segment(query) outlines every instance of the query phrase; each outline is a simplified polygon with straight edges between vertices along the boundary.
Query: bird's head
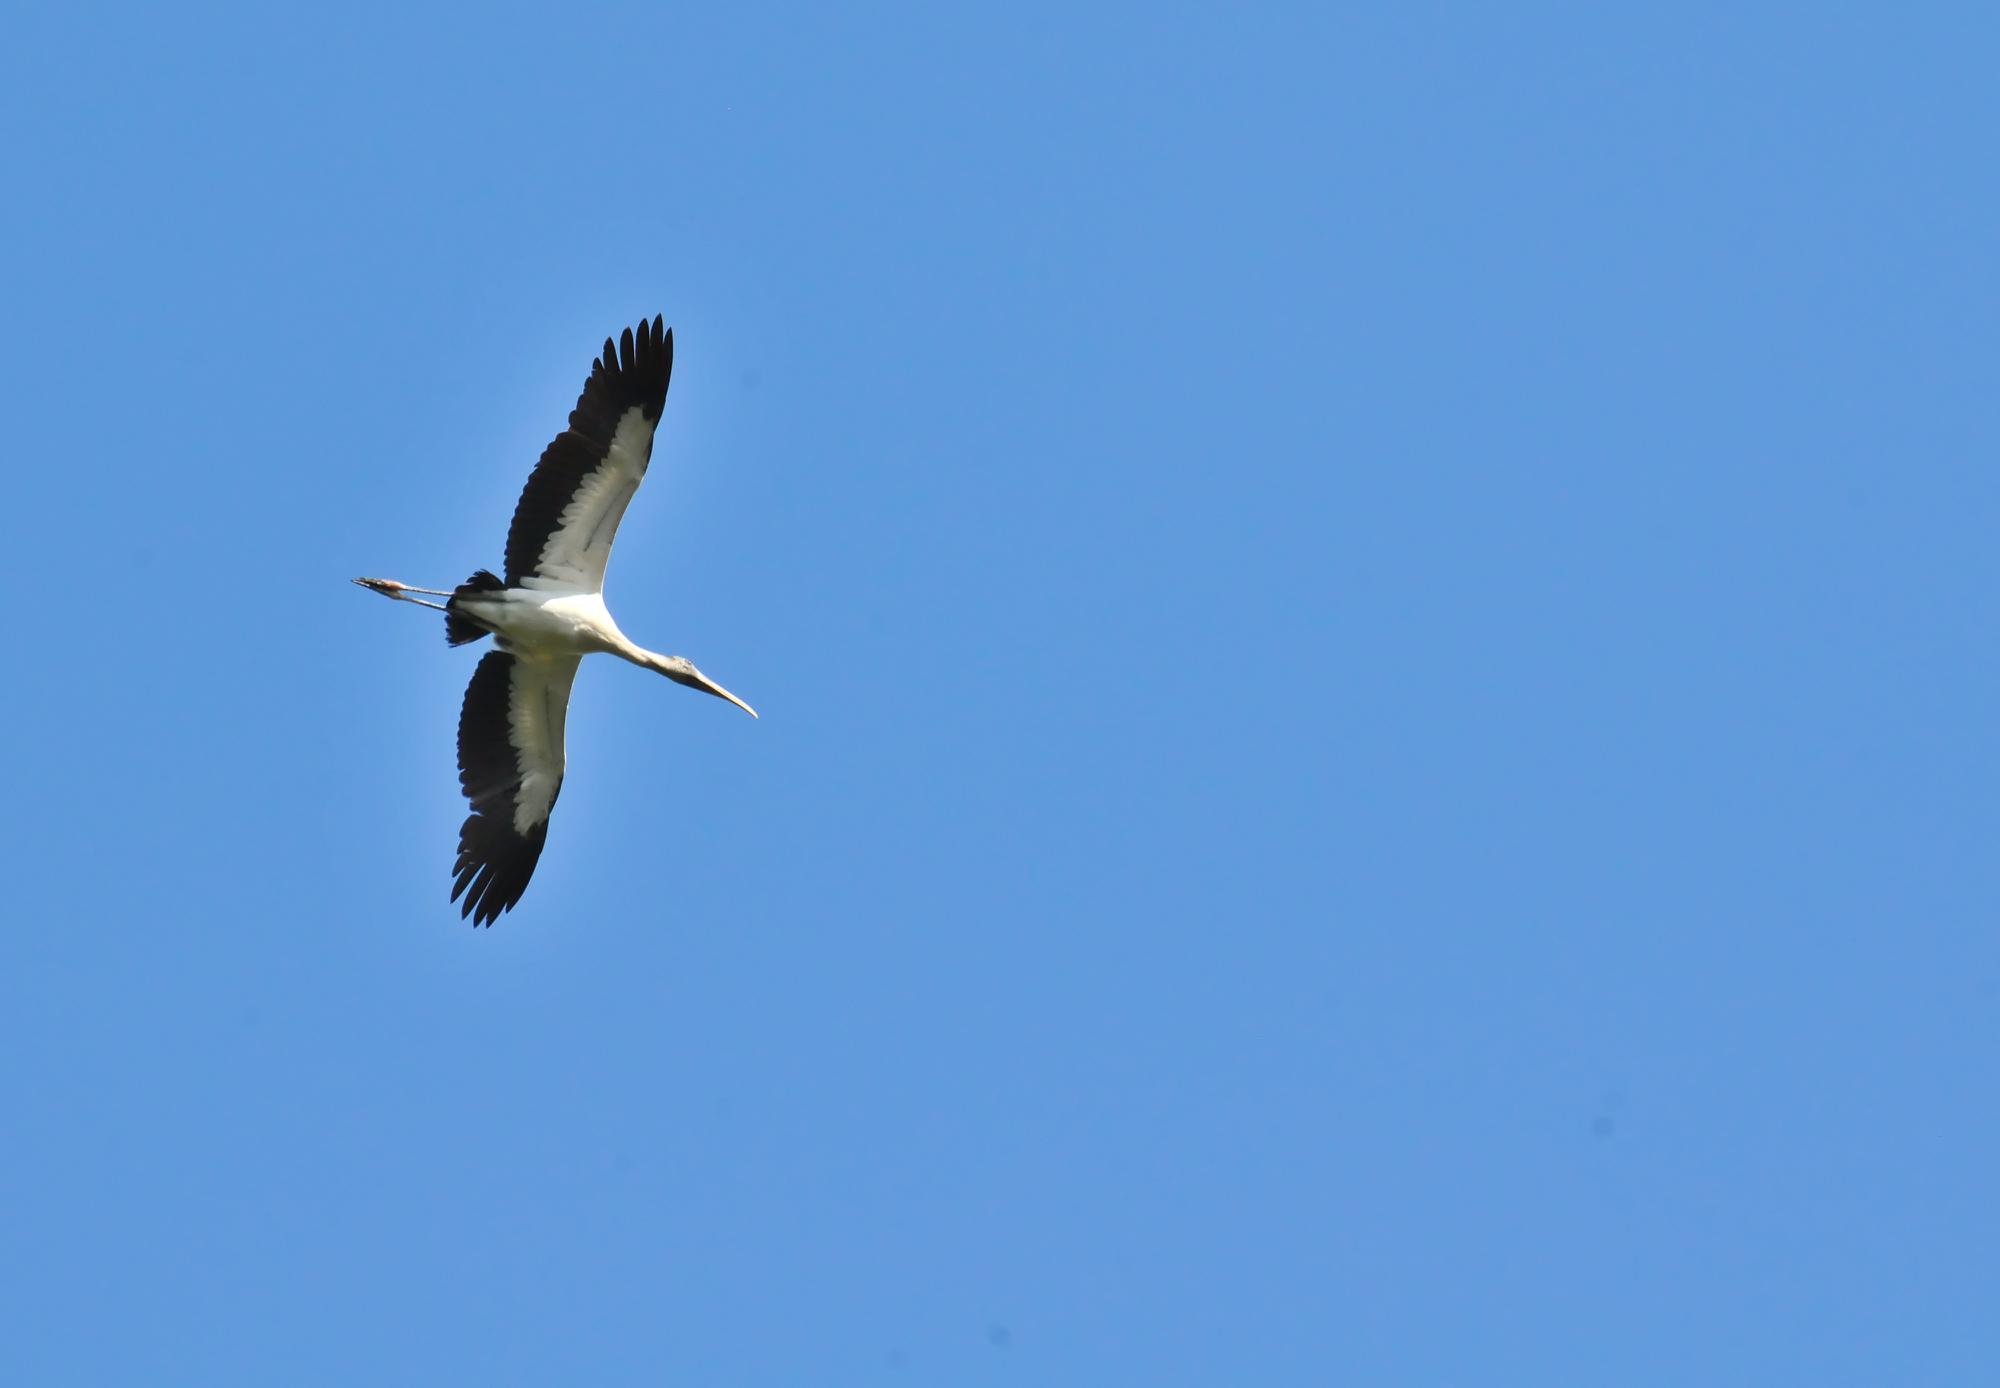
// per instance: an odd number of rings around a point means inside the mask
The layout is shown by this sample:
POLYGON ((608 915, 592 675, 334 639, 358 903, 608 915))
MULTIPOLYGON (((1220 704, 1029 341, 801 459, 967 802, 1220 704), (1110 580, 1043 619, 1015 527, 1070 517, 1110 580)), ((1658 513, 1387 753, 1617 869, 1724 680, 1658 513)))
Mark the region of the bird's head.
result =
POLYGON ((679 656, 655 656, 649 663, 657 671, 677 682, 731 702, 754 718, 758 716, 752 707, 729 691, 704 675, 689 661, 679 656))

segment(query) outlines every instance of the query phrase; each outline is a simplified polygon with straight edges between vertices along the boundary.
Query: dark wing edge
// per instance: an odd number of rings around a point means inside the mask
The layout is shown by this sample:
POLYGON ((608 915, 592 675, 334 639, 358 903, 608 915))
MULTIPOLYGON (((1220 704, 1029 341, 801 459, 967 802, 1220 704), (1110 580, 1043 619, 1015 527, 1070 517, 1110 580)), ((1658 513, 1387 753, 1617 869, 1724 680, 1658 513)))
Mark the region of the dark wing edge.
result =
POLYGON ((462 599, 484 593, 502 591, 505 586, 501 578, 484 569, 477 571, 455 589, 445 607, 445 624, 447 645, 455 647, 476 641, 488 635, 489 629, 465 615, 459 605, 462 599))
POLYGON ((462 824, 451 901, 464 897, 460 915, 476 925, 489 925, 521 899, 535 870, 546 840, 547 814, 523 833, 515 828, 516 799, 523 780, 519 756, 510 739, 512 724, 510 713, 517 658, 495 650, 483 656, 467 689, 459 723, 458 746, 461 785, 473 811, 462 824))
MULTIPOLYGON (((615 343, 608 337, 570 416, 567 429, 548 444, 525 486, 510 525, 505 557, 506 581, 512 587, 536 572, 546 539, 558 528, 565 509, 585 479, 605 458, 620 420, 632 409, 639 408, 648 424, 656 426, 665 406, 673 362, 673 333, 664 327, 662 315, 641 321, 636 331, 627 328, 615 343)), ((651 441, 649 434, 645 453, 650 459, 651 441)))

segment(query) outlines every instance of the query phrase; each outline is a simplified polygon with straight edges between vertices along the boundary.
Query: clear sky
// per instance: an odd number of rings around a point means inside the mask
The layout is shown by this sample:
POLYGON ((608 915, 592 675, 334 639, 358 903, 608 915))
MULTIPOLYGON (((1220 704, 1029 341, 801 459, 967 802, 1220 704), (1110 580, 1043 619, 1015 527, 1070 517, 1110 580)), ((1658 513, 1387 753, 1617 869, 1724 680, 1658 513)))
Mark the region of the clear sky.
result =
POLYGON ((1989 6, 1460 4, 1364 6, 49 6, 12 18, 0 61, 9 737, 0 971, 0 1381, 23 1384, 1965 1384, 2000 1381, 1996 678, 1996 24, 1989 6), (609 659, 577 680, 565 792, 527 899, 490 932, 466 928, 446 899, 460 818, 452 737, 473 654, 445 649, 438 622, 347 585, 359 573, 440 586, 497 562, 518 489, 606 333, 659 311, 676 330, 677 368, 651 476, 625 520, 608 596, 635 640, 688 657, 760 708, 761 722, 609 659))

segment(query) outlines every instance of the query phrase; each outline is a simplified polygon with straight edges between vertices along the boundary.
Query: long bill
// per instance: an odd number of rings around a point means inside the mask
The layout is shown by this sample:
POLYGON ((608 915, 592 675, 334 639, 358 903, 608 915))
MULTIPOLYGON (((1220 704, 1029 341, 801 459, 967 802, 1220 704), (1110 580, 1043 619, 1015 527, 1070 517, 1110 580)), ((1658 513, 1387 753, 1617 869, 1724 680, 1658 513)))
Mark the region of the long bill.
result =
POLYGON ((752 707, 729 691, 704 675, 689 661, 682 657, 658 655, 650 652, 643 652, 644 659, 640 662, 679 683, 731 702, 754 718, 759 717, 752 707))

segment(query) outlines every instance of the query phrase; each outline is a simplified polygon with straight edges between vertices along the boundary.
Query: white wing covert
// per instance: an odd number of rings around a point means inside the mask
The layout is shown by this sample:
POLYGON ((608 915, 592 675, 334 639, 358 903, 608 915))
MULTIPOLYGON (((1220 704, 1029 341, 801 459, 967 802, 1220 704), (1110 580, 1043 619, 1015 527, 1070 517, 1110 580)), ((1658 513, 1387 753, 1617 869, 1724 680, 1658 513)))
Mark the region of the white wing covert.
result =
POLYGON ((565 765, 564 740, 567 706, 580 655, 529 658, 494 650, 483 657, 467 689, 460 720, 458 742, 461 785, 473 811, 462 824, 452 901, 464 896, 461 914, 477 924, 490 924, 521 899, 545 845, 548 820, 560 791, 565 765))
POLYGON ((506 583, 513 587, 600 592, 617 526, 646 472, 669 385, 673 358, 672 334, 659 316, 623 333, 616 345, 608 338, 564 430, 546 448, 523 491, 512 522, 506 549, 506 583))

